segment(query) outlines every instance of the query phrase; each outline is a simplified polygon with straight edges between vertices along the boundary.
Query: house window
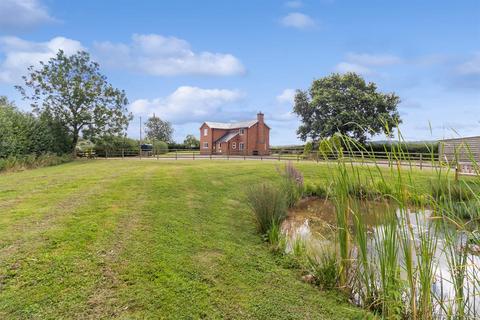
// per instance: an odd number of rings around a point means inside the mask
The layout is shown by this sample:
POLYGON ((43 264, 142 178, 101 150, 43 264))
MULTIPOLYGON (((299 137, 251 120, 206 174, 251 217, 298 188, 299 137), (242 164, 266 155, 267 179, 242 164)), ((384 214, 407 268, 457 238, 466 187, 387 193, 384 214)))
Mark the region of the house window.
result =
POLYGON ((245 134, 244 133, 244 129, 242 128, 243 129, 239 129, 240 136, 241 135, 245 134))
POLYGON ((239 144, 239 150, 244 150, 244 144, 245 143, 241 142, 239 144))
POLYGON ((208 142, 204 142, 203 144, 203 148, 208 148, 208 142))
POLYGON ((236 142, 232 142, 232 149, 236 149, 236 142))
POLYGON ((207 136, 208 134, 208 128, 204 128, 204 136, 207 136))

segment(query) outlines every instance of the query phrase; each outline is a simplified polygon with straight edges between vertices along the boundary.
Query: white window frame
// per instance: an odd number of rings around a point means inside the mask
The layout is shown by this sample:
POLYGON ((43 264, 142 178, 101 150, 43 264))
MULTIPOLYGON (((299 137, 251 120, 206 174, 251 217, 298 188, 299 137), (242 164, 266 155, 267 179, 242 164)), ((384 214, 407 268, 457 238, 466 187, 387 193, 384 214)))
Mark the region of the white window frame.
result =
POLYGON ((239 144, 239 150, 244 150, 244 144, 245 143, 241 142, 239 144))
POLYGON ((208 128, 204 128, 204 136, 208 136, 208 128))
POLYGON ((203 148, 205 149, 208 148, 208 142, 204 142, 203 144, 203 148))
POLYGON ((240 130, 239 128, 239 133, 240 135, 244 135, 245 131, 244 130, 246 129, 242 128, 240 130))
POLYGON ((236 142, 232 142, 232 149, 236 149, 236 142))

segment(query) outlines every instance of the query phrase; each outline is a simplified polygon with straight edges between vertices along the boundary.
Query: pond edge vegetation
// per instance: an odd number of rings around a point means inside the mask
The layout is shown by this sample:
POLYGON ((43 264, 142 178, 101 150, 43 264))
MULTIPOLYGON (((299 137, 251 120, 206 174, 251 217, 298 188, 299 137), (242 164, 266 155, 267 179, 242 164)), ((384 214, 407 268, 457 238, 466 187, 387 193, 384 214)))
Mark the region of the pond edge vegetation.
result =
MULTIPOLYGON (((280 171, 280 183, 265 182, 251 187, 246 191, 248 202, 254 214, 258 230, 273 252, 286 258, 293 268, 297 268, 304 274, 303 280, 326 290, 334 289, 343 293, 353 303, 383 318, 394 319, 468 319, 477 314, 475 297, 480 289, 480 278, 468 272, 469 243, 479 244, 478 227, 480 200, 480 182, 478 178, 469 178, 455 181, 450 167, 433 167, 429 187, 419 188, 415 183, 413 166, 407 167, 400 164, 411 161, 407 151, 402 150, 402 143, 395 144, 399 149, 384 150, 398 165, 384 167, 375 162, 365 165, 353 164, 347 154, 362 151, 370 157, 375 154, 347 137, 339 136, 331 143, 325 141, 320 151, 325 158, 331 159, 334 153, 336 161, 327 165, 331 166, 328 185, 305 182, 302 175, 290 162, 280 171), (337 223, 334 242, 312 250, 301 238, 289 240, 282 230, 282 224, 291 208, 303 197, 313 197, 328 199, 334 203, 337 223), (389 200, 397 209, 396 217, 386 224, 381 235, 375 235, 371 239, 357 206, 358 200, 389 200), (434 289, 436 264, 434 257, 440 230, 445 236, 445 253, 454 291, 452 299, 446 299, 440 287, 441 294, 436 294, 434 289), (432 219, 438 220, 419 235, 414 235, 412 225, 425 218, 422 212, 430 211, 432 219), (418 208, 417 221, 406 221, 410 207, 418 208), (368 253, 373 247, 376 252, 375 258, 368 253), (471 288, 465 285, 469 280, 471 288), (402 264, 397 257, 402 257, 402 264)), ((431 150, 431 162, 435 161, 435 150, 431 150)), ((478 175, 478 164, 471 158, 478 175)))

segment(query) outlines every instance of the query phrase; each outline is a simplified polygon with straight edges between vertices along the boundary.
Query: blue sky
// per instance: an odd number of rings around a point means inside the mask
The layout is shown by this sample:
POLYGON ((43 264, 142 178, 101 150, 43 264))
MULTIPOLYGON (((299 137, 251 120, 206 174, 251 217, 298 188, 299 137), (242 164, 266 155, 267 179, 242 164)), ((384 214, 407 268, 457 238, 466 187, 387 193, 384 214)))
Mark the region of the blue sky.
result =
POLYGON ((0 0, 0 94, 5 94, 22 108, 29 109, 12 87, 18 83, 27 66, 49 58, 60 48, 72 53, 80 49, 87 50, 98 63, 112 84, 127 92, 135 118, 129 129, 129 136, 138 137, 139 116, 144 118, 153 113, 174 123, 176 141, 180 141, 189 133, 197 134, 201 121, 230 121, 254 118, 257 111, 263 111, 267 122, 272 127, 271 142, 275 145, 299 143, 295 133, 299 121, 291 114, 293 90, 308 88, 312 80, 336 72, 354 71, 377 83, 381 91, 397 93, 403 99, 399 109, 403 119, 402 132, 408 140, 432 139, 460 135, 480 135, 480 1, 367 1, 318 0, 292 1, 133 1, 122 0, 112 1, 0 0))

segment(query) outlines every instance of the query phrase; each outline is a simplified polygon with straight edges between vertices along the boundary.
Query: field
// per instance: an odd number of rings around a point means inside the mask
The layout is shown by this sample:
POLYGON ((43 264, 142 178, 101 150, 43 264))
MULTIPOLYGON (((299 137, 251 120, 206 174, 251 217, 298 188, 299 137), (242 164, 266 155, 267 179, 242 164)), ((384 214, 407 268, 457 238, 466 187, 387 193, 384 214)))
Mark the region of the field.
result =
MULTIPOLYGON (((200 318, 269 319, 332 319, 365 318, 365 313, 349 304, 338 293, 322 291, 301 281, 301 274, 283 258, 271 252, 256 232, 252 215, 243 199, 245 189, 249 184, 279 178, 276 170, 277 162, 244 161, 170 160, 84 160, 52 167, 0 175, 0 318, 23 318, 46 319, 73 318, 161 318, 190 319, 200 318)), ((328 167, 313 163, 298 163, 307 180, 322 180, 328 167)), ((429 174, 425 172, 419 176, 419 182, 429 174)))

